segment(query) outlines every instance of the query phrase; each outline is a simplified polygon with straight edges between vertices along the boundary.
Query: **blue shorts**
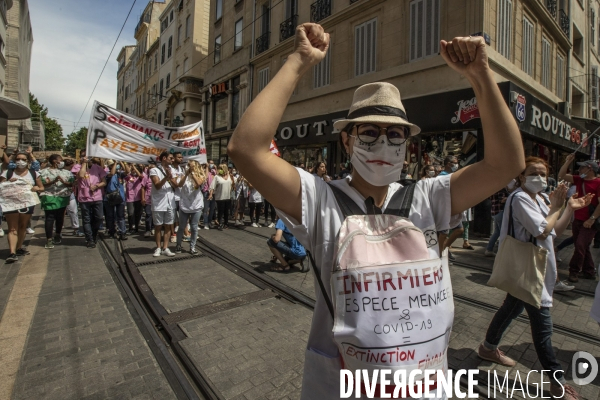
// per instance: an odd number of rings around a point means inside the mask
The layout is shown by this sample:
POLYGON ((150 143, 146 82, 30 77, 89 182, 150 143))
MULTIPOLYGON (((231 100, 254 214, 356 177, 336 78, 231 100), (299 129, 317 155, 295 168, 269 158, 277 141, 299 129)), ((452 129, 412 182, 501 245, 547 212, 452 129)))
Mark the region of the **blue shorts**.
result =
POLYGON ((277 249, 283 256, 293 260, 302 259, 306 257, 305 255, 301 256, 291 251, 291 249, 284 240, 280 240, 280 241, 276 243, 275 243, 271 238, 267 240, 267 243, 269 247, 277 249))

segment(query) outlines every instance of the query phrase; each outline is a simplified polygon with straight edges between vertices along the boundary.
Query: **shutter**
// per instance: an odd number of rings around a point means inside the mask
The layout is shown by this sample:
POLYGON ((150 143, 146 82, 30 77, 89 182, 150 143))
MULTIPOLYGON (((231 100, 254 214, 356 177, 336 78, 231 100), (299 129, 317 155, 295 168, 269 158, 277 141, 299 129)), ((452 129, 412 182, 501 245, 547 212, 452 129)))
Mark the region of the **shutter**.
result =
POLYGON ((592 67, 591 80, 591 102, 592 108, 597 108, 598 106, 598 67, 594 66, 592 67))
POLYGON ((423 14, 423 0, 419 0, 417 3, 417 29, 416 33, 417 37, 417 58, 423 58, 423 33, 422 26, 424 17, 423 14))
POLYGON ((432 35, 433 13, 433 9, 432 4, 433 0, 426 0, 425 9, 425 20, 424 24, 425 34, 425 56, 431 55, 432 51, 432 43, 433 39, 432 35))
POLYGON ((433 50, 432 55, 437 55, 440 51, 439 47, 440 39, 439 29, 440 19, 440 0, 434 0, 434 11, 433 18, 434 16, 433 25, 433 50))
POLYGON ((355 76, 361 75, 360 74, 360 62, 361 58, 360 49, 360 25, 355 28, 355 76))
POLYGON ((416 31, 417 27, 416 18, 416 3, 412 2, 410 5, 410 57, 409 57, 411 61, 416 59, 416 31))
POLYGON ((366 43, 369 43, 370 59, 370 69, 366 72, 374 72, 376 69, 376 65, 377 43, 377 19, 375 19, 370 22, 371 29, 370 30, 370 36, 371 34, 370 40, 366 43))

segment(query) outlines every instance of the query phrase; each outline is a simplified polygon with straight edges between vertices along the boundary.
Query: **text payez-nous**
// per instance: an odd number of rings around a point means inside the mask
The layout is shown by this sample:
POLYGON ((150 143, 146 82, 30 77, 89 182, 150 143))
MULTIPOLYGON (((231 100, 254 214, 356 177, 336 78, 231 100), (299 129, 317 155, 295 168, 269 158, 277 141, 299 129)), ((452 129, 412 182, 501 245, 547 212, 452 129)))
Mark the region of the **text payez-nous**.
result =
MULTIPOLYGON (((371 375, 368 370, 358 370, 354 371, 344 369, 340 371, 340 398, 361 398, 363 393, 369 398, 422 398, 440 398, 444 394, 449 398, 479 398, 479 394, 474 392, 478 384, 477 377, 480 371, 476 369, 454 371, 450 370, 445 374, 442 370, 412 370, 408 375, 406 370, 375 369, 371 375), (467 380, 466 388, 461 388, 461 380, 464 376, 467 380)), ((544 380, 544 374, 551 371, 544 370, 538 371, 532 370, 523 379, 517 370, 511 384, 507 370, 504 376, 498 376, 497 371, 487 371, 487 393, 486 398, 496 398, 496 393, 513 398, 516 391, 520 397, 529 398, 550 398, 544 395, 544 390, 550 390, 550 380, 544 380)), ((562 389, 564 394, 564 386, 560 384, 562 389)), ((560 371, 554 371, 555 375, 560 371)))

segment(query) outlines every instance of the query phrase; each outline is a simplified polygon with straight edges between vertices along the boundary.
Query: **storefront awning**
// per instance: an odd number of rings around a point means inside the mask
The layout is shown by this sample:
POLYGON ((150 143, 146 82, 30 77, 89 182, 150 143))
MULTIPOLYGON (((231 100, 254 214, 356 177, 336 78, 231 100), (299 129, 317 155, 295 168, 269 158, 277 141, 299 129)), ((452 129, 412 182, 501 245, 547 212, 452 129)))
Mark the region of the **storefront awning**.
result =
POLYGON ((26 119, 31 117, 32 113, 29 107, 22 103, 4 96, 0 96, 0 118, 11 120, 21 120, 26 119))

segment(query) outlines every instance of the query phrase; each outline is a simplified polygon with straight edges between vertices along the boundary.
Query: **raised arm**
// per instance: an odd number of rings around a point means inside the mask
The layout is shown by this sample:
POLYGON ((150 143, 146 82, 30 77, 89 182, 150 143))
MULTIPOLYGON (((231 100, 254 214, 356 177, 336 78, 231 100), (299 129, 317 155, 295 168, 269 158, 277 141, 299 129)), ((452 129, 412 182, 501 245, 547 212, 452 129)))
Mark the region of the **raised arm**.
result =
POLYGON ((319 24, 306 23, 296 27, 295 44, 295 51, 288 57, 286 62, 271 81, 248 107, 228 143, 228 154, 232 159, 241 174, 274 206, 289 215, 297 221, 301 221, 301 187, 299 174, 290 164, 270 152, 269 146, 295 87, 301 76, 313 66, 319 63, 325 56, 329 46, 329 36, 319 24))
POLYGON ((479 203, 502 188, 512 179, 525 169, 524 151, 518 127, 508 108, 494 79, 494 75, 489 67, 485 43, 482 37, 456 38, 449 42, 441 40, 441 54, 450 67, 468 79, 476 95, 484 136, 484 159, 476 164, 463 168, 451 176, 451 213, 455 215, 479 203))
POLYGON ((88 162, 87 157, 84 157, 81 162, 81 167, 78 173, 78 178, 82 179, 86 177, 85 176, 87 172, 87 164, 88 162))
POLYGON ((565 162, 561 167, 559 171, 559 180, 564 180, 570 183, 574 183, 573 175, 567 173, 569 166, 572 165, 573 159, 574 161, 575 155, 573 154, 569 154, 566 158, 565 162))

